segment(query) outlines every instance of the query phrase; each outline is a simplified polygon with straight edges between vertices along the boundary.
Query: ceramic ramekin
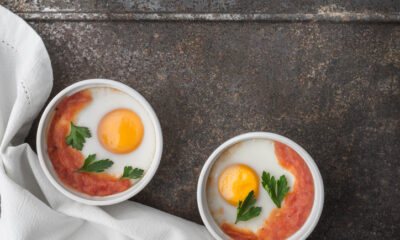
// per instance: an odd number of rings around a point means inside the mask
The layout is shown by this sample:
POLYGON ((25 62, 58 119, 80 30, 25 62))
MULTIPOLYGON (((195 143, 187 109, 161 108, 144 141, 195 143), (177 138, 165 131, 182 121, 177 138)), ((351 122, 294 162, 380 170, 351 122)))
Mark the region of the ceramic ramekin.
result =
POLYGON ((126 85, 116 81, 103 79, 92 79, 78 82, 66 88, 56 95, 46 107, 41 117, 38 128, 36 141, 37 147, 37 152, 40 164, 45 174, 54 187, 69 198, 82 203, 92 205, 109 205, 119 203, 132 197, 141 191, 151 180, 156 172, 160 162, 162 153, 163 143, 161 127, 158 119, 153 109, 143 96, 133 89, 126 85), (60 100, 77 92, 90 87, 111 87, 119 90, 129 95, 139 102, 147 111, 153 124, 155 130, 156 142, 155 154, 150 167, 141 180, 125 191, 108 196, 100 197, 93 197, 76 191, 66 186, 58 177, 49 158, 47 151, 46 136, 48 128, 54 108, 56 107, 60 100))
POLYGON ((253 139, 268 139, 280 142, 286 144, 298 153, 304 160, 310 169, 314 182, 315 192, 314 203, 310 215, 302 227, 288 239, 293 240, 306 239, 309 234, 313 231, 320 217, 323 208, 324 196, 324 190, 322 178, 317 166, 312 158, 303 148, 293 141, 287 138, 277 134, 265 132, 250 132, 232 138, 220 145, 210 156, 203 167, 198 181, 197 196, 197 201, 200 214, 203 221, 206 227, 213 237, 219 240, 232 239, 225 234, 216 223, 210 213, 208 206, 206 194, 206 185, 209 173, 214 163, 218 158, 222 152, 231 146, 242 141, 253 139))

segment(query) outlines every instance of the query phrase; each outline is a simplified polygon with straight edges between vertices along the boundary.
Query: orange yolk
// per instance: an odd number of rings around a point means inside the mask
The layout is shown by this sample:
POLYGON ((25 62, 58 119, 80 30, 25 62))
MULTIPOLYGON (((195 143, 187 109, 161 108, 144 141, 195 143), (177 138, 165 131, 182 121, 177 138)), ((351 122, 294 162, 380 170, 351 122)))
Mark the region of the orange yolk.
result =
POLYGON ((123 154, 128 153, 136 149, 140 144, 142 140, 144 131, 143 125, 139 116, 134 112, 128 109, 116 109, 106 114, 101 120, 99 124, 97 129, 98 135, 99 140, 103 147, 109 151, 118 154, 123 154))
POLYGON ((259 184, 259 179, 257 173, 253 169, 246 165, 242 164, 235 164, 227 167, 223 170, 219 177, 218 182, 218 189, 220 194, 222 198, 230 204, 234 206, 238 205, 239 201, 243 201, 247 196, 249 192, 253 190, 256 198, 258 196, 259 184))

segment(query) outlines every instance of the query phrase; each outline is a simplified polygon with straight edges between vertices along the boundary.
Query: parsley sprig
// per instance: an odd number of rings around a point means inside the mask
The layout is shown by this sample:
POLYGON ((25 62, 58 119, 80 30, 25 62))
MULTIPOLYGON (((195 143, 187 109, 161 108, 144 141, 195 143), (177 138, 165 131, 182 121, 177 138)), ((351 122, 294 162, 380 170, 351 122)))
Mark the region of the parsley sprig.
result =
POLYGON ((75 172, 102 172, 106 169, 110 167, 113 163, 111 160, 107 159, 95 161, 96 155, 97 154, 91 154, 86 158, 82 167, 75 172))
POLYGON ((138 168, 134 168, 134 169, 130 166, 125 166, 124 169, 123 175, 121 176, 119 180, 128 179, 137 179, 143 176, 144 170, 138 168))
POLYGON ((254 195, 254 191, 250 191, 248 195, 244 200, 245 201, 239 201, 239 203, 237 209, 237 215, 236 219, 235 224, 240 221, 246 221, 258 216, 261 212, 262 207, 254 207, 256 200, 254 195))
POLYGON ((83 146, 83 143, 85 143, 85 138, 87 138, 91 137, 91 134, 88 128, 86 127, 81 127, 74 125, 71 121, 70 124, 70 132, 68 136, 66 138, 66 144, 72 147, 73 148, 80 150, 82 150, 83 146))
POLYGON ((278 208, 281 208, 281 204, 284 198, 289 191, 290 189, 287 185, 287 181, 286 176, 282 175, 277 182, 275 179, 275 177, 264 171, 263 170, 262 179, 262 185, 269 195, 274 203, 278 208))

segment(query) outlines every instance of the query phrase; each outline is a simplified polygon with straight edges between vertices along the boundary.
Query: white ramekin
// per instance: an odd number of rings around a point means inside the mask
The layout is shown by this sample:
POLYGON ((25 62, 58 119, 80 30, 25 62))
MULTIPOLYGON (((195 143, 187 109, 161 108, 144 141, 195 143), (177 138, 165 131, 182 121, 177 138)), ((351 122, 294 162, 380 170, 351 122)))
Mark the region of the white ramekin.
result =
POLYGON ((153 109, 143 96, 128 86, 122 83, 116 81, 103 79, 92 79, 78 82, 66 88, 56 95, 46 107, 41 117, 38 128, 36 141, 38 158, 41 166, 45 174, 54 187, 69 198, 82 203, 92 205, 109 205, 119 203, 132 197, 141 191, 151 180, 156 172, 160 162, 162 153, 163 143, 161 127, 158 119, 153 109), (68 187, 60 181, 52 165, 47 152, 46 135, 53 111, 61 99, 66 96, 69 96, 77 92, 90 87, 111 87, 119 90, 129 95, 139 102, 147 111, 153 124, 155 130, 156 142, 155 154, 150 167, 142 179, 125 191, 108 196, 100 197, 93 197, 76 191, 68 187))
POLYGON ((302 227, 288 239, 293 240, 305 239, 314 229, 320 217, 323 208, 324 196, 324 190, 322 178, 317 166, 312 158, 303 148, 293 141, 287 138, 277 134, 265 132, 250 132, 232 138, 220 145, 210 156, 203 167, 198 181, 197 196, 197 201, 200 214, 203 221, 208 230, 213 236, 215 238, 219 240, 226 239, 230 239, 219 227, 214 220, 209 211, 206 194, 206 185, 209 173, 214 163, 222 152, 234 144, 245 140, 254 139, 268 139, 284 143, 293 149, 304 159, 310 170, 314 181, 315 193, 313 208, 308 218, 302 227))

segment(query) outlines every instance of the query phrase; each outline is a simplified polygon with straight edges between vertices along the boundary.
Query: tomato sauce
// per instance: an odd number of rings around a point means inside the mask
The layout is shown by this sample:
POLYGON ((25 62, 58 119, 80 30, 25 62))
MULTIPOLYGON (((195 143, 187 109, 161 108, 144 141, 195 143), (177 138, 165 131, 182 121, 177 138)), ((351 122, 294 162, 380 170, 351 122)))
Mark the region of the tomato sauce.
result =
POLYGON ((68 186, 80 192, 93 196, 105 196, 124 191, 130 187, 130 181, 127 179, 119 181, 117 177, 104 173, 75 173, 83 164, 85 158, 80 151, 67 145, 65 139, 70 131, 70 122, 74 120, 75 116, 88 104, 92 101, 90 90, 84 90, 67 97, 63 98, 57 106, 52 119, 47 135, 47 150, 49 157, 56 172, 61 181, 68 186))
POLYGON ((282 208, 275 208, 271 213, 264 223, 262 228, 257 231, 257 235, 250 231, 244 231, 235 227, 231 224, 223 223, 220 228, 229 236, 236 240, 254 239, 273 240, 279 240, 288 238, 301 228, 307 219, 311 211, 314 200, 314 182, 310 170, 305 162, 298 153, 286 145, 279 142, 274 142, 275 151, 279 164, 294 175, 295 181, 292 191, 286 195, 282 208))
POLYGON ((256 234, 251 231, 237 228, 231 224, 227 223, 224 223, 220 226, 222 231, 233 239, 242 240, 258 240, 258 238, 256 234))

